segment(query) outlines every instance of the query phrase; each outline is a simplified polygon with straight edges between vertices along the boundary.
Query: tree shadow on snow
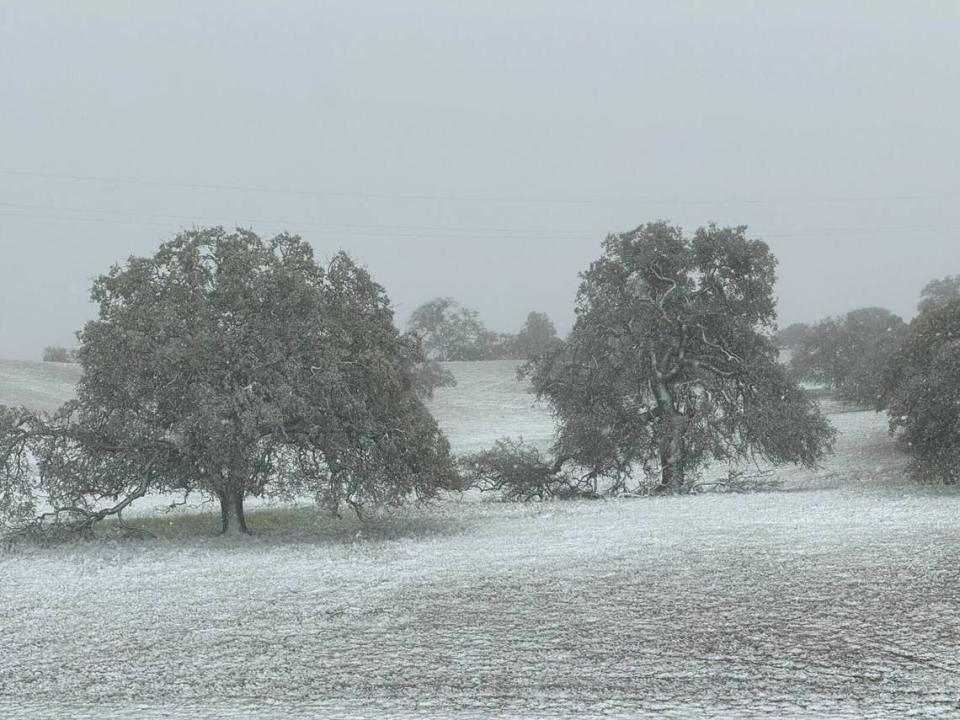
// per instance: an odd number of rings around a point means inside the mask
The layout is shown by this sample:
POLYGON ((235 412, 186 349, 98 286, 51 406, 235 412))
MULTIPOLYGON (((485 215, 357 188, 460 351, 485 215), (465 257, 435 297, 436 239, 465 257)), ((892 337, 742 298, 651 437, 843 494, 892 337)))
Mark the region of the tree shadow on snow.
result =
POLYGON ((97 535, 101 538, 126 543, 174 540, 206 544, 213 543, 226 545, 247 542, 269 545, 374 543, 455 535, 463 532, 470 522, 467 517, 446 512, 435 506, 384 509, 360 518, 350 510, 337 517, 326 511, 312 507, 254 508, 246 512, 247 535, 226 537, 219 534, 220 515, 212 512, 160 514, 126 520, 132 531, 118 527, 116 523, 105 522, 98 528, 97 535))

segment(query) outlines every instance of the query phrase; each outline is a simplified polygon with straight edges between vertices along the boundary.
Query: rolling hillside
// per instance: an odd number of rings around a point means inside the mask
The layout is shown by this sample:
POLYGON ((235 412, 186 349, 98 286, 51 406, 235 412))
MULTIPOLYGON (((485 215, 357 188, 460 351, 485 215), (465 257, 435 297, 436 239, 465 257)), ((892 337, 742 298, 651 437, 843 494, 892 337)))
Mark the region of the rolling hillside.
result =
MULTIPOLYGON (((216 518, 203 514, 137 518, 156 538, 30 549, 0 557, 0 605, 18 619, 0 632, 0 717, 140 718, 190 720, 336 717, 473 718, 485 717, 760 718, 956 717, 960 671, 956 650, 960 602, 956 534, 960 495, 952 489, 920 486, 906 476, 905 458, 886 434, 884 416, 825 402, 824 408, 840 432, 836 452, 818 469, 782 468, 777 475, 791 492, 525 504, 471 502, 452 496, 426 507, 391 508, 364 523, 349 515, 338 520, 308 508, 281 512, 261 507, 247 516, 255 535, 240 542, 215 538, 216 518)), ((522 434, 541 445, 549 440, 550 418, 515 381, 512 363, 451 364, 460 385, 440 391, 432 407, 457 452, 475 450, 503 434, 522 434)), ((0 401, 50 406, 69 396, 76 369, 35 363, 2 363, 0 401)))
POLYGON ((80 366, 73 364, 22 361, 0 360, 0 404, 11 406, 25 406, 34 410, 53 411, 74 395, 74 386, 80 376, 80 366))
MULTIPOLYGON (((494 362, 449 362, 447 366, 455 375, 459 384, 454 388, 442 388, 428 405, 449 438, 456 453, 472 452, 487 447, 503 435, 520 435, 542 447, 549 445, 553 425, 549 414, 544 408, 535 406, 535 399, 525 385, 516 380, 517 361, 498 361, 494 362)), ((70 364, 0 360, 0 405, 25 406, 35 410, 53 411, 74 395, 74 386, 80 376, 80 366, 70 364)))

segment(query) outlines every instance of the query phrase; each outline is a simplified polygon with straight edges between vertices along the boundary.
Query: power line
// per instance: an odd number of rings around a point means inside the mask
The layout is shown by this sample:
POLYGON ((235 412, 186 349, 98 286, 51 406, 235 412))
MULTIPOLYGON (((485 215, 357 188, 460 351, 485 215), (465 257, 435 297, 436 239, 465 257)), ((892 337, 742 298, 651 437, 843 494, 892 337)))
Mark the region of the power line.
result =
POLYGON ((170 181, 85 175, 75 175, 5 170, 0 170, 1 175, 85 182, 93 182, 190 189, 307 196, 386 200, 459 202, 516 203, 583 204, 614 204, 628 201, 623 200, 536 198, 464 196, 450 195, 408 194, 361 192, 304 189, 170 181))
POLYGON ((154 222, 138 220, 126 220, 114 218, 89 218, 85 217, 31 213, 12 212, 0 211, 0 216, 34 219, 49 220, 61 220, 70 221, 91 222, 105 224, 115 224, 141 226, 150 226, 172 228, 183 227, 173 222, 154 222))
POLYGON ((48 173, 0 169, 0 175, 45 179, 204 190, 342 198, 411 201, 530 204, 613 205, 712 205, 735 204, 823 204, 841 203, 950 200, 960 199, 960 193, 859 196, 755 198, 697 199, 605 198, 581 198, 407 194, 321 190, 171 181, 89 175, 48 173))
MULTIPOLYGON (((494 235, 487 233, 461 233, 437 232, 429 233, 392 230, 385 226, 380 230, 326 229, 312 229, 312 233, 325 235, 394 238, 477 239, 509 239, 510 236, 494 235)), ((105 217, 86 217, 79 215, 71 215, 23 212, 11 212, 0 210, 0 216, 6 217, 48 220, 89 222, 93 223, 161 227, 175 229, 183 229, 189 225, 172 221, 159 221, 105 217)), ((589 235, 585 233, 580 235, 568 234, 561 236, 540 235, 515 238, 528 240, 541 239, 576 239, 590 237, 601 237, 605 234, 589 235)), ((273 228, 280 230, 293 227, 282 223, 250 223, 235 221, 227 224, 236 227, 248 227, 254 225, 273 228)))
MULTIPOLYGON (((417 230, 455 232, 474 232, 559 235, 575 235, 603 233, 603 231, 585 229, 581 230, 534 228, 441 226, 429 225, 401 225, 358 223, 339 223, 304 220, 287 220, 245 219, 243 224, 295 227, 355 228, 381 230, 417 230)), ((60 212, 98 214, 127 217, 144 217, 154 219, 168 219, 186 221, 197 221, 207 224, 228 224, 237 222, 236 218, 228 219, 226 215, 218 216, 164 213, 154 213, 135 211, 122 211, 91 208, 67 207, 47 205, 0 202, 0 207, 29 211, 38 210, 60 212)))
MULTIPOLYGON (((457 228, 464 233, 452 235, 441 227, 422 226, 433 233, 407 231, 417 226, 357 226, 345 224, 344 229, 314 229, 313 233, 342 236, 356 236, 386 238, 457 239, 489 240, 510 238, 503 235, 492 235, 483 229, 457 228), (380 228, 375 230, 357 230, 352 227, 367 227, 380 228)), ((894 232, 913 232, 927 230, 954 230, 960 228, 958 224, 926 224, 928 225, 826 227, 751 233, 760 238, 827 237, 850 235, 858 236, 894 232)), ((0 216, 7 217, 47 220, 89 222, 107 224, 162 227, 170 229, 182 229, 186 225, 177 222, 133 219, 121 217, 85 217, 78 215, 71 215, 25 212, 12 212, 0 210, 0 216)), ((595 241, 607 234, 603 232, 556 231, 557 235, 551 237, 548 230, 538 230, 539 237, 518 237, 517 240, 588 240, 595 241)), ((256 224, 280 228, 288 227, 285 223, 237 223, 241 226, 256 224)), ((0 203, 2 207, 20 207, 14 204, 0 203)), ((82 211, 76 212, 102 212, 96 210, 82 211)), ((498 232, 506 232, 510 229, 498 229, 498 232)), ((160 217, 168 217, 162 214, 155 214, 160 217)), ((71 213, 72 209, 61 209, 71 213)), ((155 215, 145 213, 148 218, 155 215)))

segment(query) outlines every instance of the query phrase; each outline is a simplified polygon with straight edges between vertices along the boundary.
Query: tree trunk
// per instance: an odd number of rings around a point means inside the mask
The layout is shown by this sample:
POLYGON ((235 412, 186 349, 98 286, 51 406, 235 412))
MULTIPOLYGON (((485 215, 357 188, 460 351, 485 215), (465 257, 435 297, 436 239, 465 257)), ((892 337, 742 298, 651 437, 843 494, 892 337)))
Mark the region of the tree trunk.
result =
POLYGON ((660 440, 659 454, 661 473, 661 481, 656 491, 662 493, 679 493, 685 490, 684 445, 685 417, 671 408, 665 413, 667 426, 665 436, 660 440))
POLYGON ((685 485, 683 437, 685 429, 685 417, 676 409, 670 389, 659 379, 660 372, 656 371, 658 376, 655 390, 661 421, 665 424, 664 433, 659 442, 659 455, 661 474, 661 480, 656 489, 658 493, 680 493, 685 485))
POLYGON ((221 505, 222 535, 229 536, 237 536, 248 533, 245 521, 243 506, 243 491, 233 488, 217 493, 221 505))
POLYGON ((682 459, 682 443, 678 442, 671 433, 669 440, 661 447, 660 452, 661 480, 656 492, 663 493, 678 493, 683 490, 685 482, 685 476, 682 459))

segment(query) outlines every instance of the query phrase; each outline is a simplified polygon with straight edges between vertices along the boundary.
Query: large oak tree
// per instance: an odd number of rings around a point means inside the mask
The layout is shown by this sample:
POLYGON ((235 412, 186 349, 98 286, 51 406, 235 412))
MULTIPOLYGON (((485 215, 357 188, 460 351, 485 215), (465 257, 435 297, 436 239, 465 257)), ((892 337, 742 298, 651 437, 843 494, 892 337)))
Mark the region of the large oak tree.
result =
POLYGON ((189 231, 162 245, 153 257, 134 257, 95 280, 92 293, 100 314, 79 333, 82 374, 76 398, 53 416, 0 407, 0 512, 9 520, 25 520, 39 512, 41 497, 56 520, 87 527, 149 492, 200 491, 219 499, 224 533, 246 532, 243 504, 247 496, 314 497, 324 505, 400 502, 412 496, 426 498, 457 481, 447 442, 417 396, 416 364, 423 359, 416 339, 395 330, 392 311, 383 289, 345 254, 338 254, 325 268, 315 263, 310 246, 294 236, 281 235, 267 241, 248 231, 227 232, 219 228, 189 231))
POLYGON ((907 335, 892 363, 886 378, 886 402, 891 432, 900 434, 912 453, 917 474, 923 479, 938 480, 952 484, 960 483, 960 299, 940 304, 929 304, 924 311, 911 322, 907 335))
POLYGON ((883 308, 869 307, 852 311, 841 317, 824 319, 812 325, 792 349, 790 368, 793 374, 800 379, 827 384, 835 388, 841 398, 876 407, 882 402, 884 379, 889 366, 903 339, 907 326, 900 317, 883 308))
POLYGON ((525 359, 531 359, 547 351, 558 339, 556 329, 553 323, 545 313, 530 311, 514 342, 516 356, 525 359))
POLYGON ((497 336, 485 327, 476 311, 462 306, 451 298, 436 298, 421 305, 414 310, 408 322, 408 330, 420 339, 428 359, 442 362, 449 361, 473 361, 490 359, 492 348, 497 336))
POLYGON ((621 479, 640 469, 659 479, 659 491, 681 492, 691 488, 701 467, 712 460, 736 462, 758 455, 771 462, 816 463, 829 447, 834 434, 816 406, 788 376, 768 335, 774 330, 775 310, 774 287, 776 262, 765 243, 747 238, 745 228, 705 227, 688 237, 678 228, 662 222, 643 225, 630 232, 608 236, 603 245, 604 253, 583 275, 576 306, 576 322, 568 338, 526 367, 538 394, 550 402, 559 424, 556 450, 559 462, 572 462, 596 476, 621 479))
POLYGON ((932 280, 921 290, 921 299, 918 305, 918 311, 922 313, 951 303, 960 300, 960 275, 955 275, 932 280))

